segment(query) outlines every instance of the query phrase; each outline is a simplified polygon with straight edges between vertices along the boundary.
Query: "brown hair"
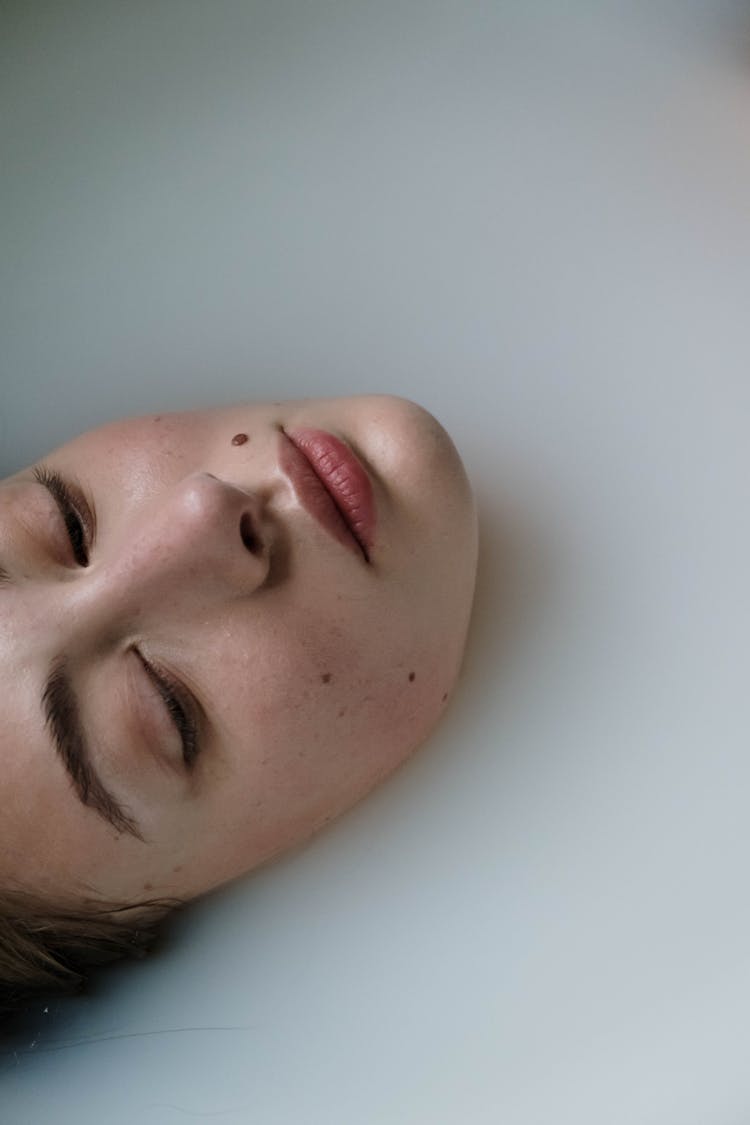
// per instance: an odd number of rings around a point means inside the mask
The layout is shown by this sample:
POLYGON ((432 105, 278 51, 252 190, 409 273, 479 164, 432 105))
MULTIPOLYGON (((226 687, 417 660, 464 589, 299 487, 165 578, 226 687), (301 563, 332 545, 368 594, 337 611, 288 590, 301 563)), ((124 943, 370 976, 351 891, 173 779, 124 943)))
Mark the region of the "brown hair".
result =
POLYGON ((153 900, 135 905, 92 902, 75 907, 22 890, 0 890, 0 1021, 19 1012, 32 1001, 54 993, 78 992, 86 984, 88 969, 124 957, 143 957, 157 937, 160 925, 181 903, 177 900, 153 900))

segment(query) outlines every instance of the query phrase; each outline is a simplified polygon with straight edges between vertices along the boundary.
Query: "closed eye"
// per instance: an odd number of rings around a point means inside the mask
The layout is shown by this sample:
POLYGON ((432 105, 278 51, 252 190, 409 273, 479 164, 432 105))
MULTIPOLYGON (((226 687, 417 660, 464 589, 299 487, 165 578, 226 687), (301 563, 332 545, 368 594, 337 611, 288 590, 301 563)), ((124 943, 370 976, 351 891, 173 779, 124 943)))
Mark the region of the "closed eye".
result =
POLYGON ((93 514, 84 497, 67 482, 58 471, 44 465, 38 465, 33 470, 34 479, 50 493, 61 515, 76 563, 82 567, 87 567, 94 534, 94 523, 93 514))
POLYGON ((199 726, 196 716, 196 706, 190 694, 164 671, 145 658, 141 651, 136 647, 134 651, 140 661, 162 700, 171 721, 176 729, 181 741, 184 763, 188 770, 192 769, 201 747, 199 739, 199 726))

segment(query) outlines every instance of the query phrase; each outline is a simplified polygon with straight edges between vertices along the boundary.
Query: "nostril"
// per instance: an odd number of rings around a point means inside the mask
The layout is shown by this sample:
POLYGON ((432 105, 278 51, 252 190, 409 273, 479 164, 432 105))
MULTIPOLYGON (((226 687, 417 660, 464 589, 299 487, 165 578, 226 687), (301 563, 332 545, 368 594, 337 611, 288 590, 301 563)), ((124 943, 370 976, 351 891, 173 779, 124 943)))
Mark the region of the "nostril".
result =
POLYGON ((240 522, 240 534, 244 545, 253 555, 261 555, 263 548, 263 543, 255 528, 251 514, 247 512, 242 515, 240 522))

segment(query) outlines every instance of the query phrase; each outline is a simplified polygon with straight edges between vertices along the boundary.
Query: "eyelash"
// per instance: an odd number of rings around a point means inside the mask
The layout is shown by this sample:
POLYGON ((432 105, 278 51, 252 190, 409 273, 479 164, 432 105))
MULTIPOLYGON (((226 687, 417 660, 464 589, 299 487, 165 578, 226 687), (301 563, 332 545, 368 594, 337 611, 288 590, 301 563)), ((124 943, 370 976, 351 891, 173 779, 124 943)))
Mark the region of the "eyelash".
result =
POLYGON ((89 552, 92 535, 92 529, 87 519, 83 517, 75 500, 71 488, 58 472, 44 465, 39 465, 32 470, 36 481, 48 490, 53 497, 63 519, 76 563, 83 568, 89 566, 89 552))
POLYGON ((181 701, 181 691, 177 684, 166 674, 148 661, 139 650, 134 649, 157 690, 161 696, 180 735, 183 748, 183 758, 188 769, 192 768, 200 748, 198 744, 197 727, 192 714, 192 709, 181 701))
MULTIPOLYGON (((36 481, 48 490, 55 502, 63 519, 76 563, 82 567, 88 567, 90 547, 93 540, 93 531, 90 517, 83 515, 70 486, 58 471, 42 464, 32 470, 36 481)), ((188 769, 192 768, 198 753, 197 727, 192 714, 192 708, 180 701, 181 689, 162 671, 157 669, 136 649, 144 668, 160 695, 181 738, 185 763, 188 769)))

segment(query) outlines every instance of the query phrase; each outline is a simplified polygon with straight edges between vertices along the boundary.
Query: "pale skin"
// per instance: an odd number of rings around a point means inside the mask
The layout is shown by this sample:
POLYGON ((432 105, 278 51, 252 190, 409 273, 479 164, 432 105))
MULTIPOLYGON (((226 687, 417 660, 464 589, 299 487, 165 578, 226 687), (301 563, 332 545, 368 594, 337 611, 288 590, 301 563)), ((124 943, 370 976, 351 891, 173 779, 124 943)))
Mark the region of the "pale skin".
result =
POLYGON ((425 738, 443 712, 456 681, 469 619, 477 560, 477 521, 471 488, 455 446, 434 417, 410 401, 389 395, 236 405, 215 410, 157 414, 112 423, 73 439, 42 459, 44 469, 66 481, 94 516, 95 532, 87 545, 33 465, 0 483, 0 669, 3 687, 0 709, 0 881, 19 881, 30 889, 78 901, 90 897, 134 903, 158 895, 191 898, 238 876, 314 833, 393 771, 425 738), (346 547, 310 516, 278 461, 279 430, 314 426, 335 435, 358 455, 371 479, 377 512, 373 547, 367 560, 346 547), (55 741, 42 700, 50 670, 62 661, 77 697, 95 771, 125 819, 112 822, 78 792, 55 741), (178 726, 141 658, 168 675, 196 706, 200 748, 189 768, 178 726))

